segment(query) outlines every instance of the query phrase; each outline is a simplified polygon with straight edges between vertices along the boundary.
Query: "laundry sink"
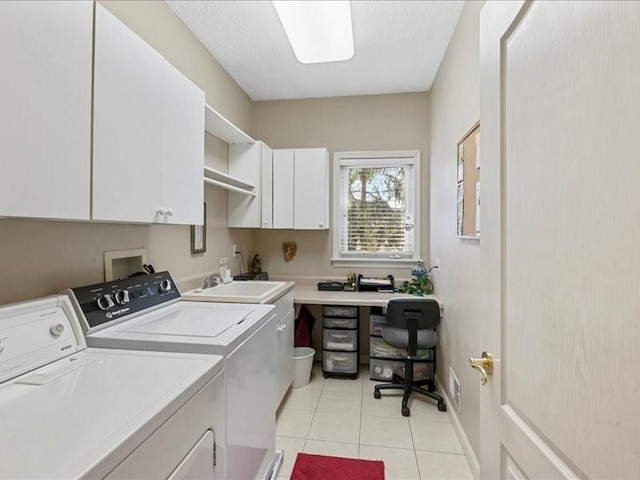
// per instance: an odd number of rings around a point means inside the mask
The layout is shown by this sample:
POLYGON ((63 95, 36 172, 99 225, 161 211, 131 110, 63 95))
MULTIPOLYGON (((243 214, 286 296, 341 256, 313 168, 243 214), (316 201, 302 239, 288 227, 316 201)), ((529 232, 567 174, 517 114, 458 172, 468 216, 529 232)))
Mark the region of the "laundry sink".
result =
POLYGON ((263 281, 236 281, 225 284, 220 284, 216 286, 208 288, 200 288, 189 291, 182 294, 183 300, 198 301, 242 303, 271 303, 285 293, 293 288, 293 282, 263 281))

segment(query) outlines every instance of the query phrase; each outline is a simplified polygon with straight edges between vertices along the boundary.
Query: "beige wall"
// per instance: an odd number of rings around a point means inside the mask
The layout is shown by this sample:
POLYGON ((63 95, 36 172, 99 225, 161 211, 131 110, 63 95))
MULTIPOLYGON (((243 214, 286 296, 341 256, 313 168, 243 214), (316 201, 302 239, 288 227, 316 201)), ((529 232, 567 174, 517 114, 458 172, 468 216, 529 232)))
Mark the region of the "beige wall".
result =
POLYGON ((452 367, 461 384, 461 410, 458 416, 466 436, 477 457, 479 450, 479 387, 478 374, 468 367, 467 360, 470 355, 479 356, 481 349, 479 342, 482 326, 479 321, 481 281, 479 242, 474 240, 461 240, 456 237, 456 144, 479 118, 479 13, 484 2, 467 2, 438 73, 431 91, 431 259, 439 259, 440 267, 434 279, 436 293, 445 306, 445 314, 440 331, 441 344, 438 371, 438 378, 448 387, 448 369, 452 367))
MULTIPOLYGON (((421 215, 422 257, 427 259, 429 251, 429 161, 429 95, 424 92, 403 94, 342 97, 311 99, 255 102, 252 133, 255 138, 265 141, 271 148, 327 147, 330 152, 362 150, 398 150, 419 149, 422 153, 422 190, 421 215)), ((331 266, 332 246, 332 231, 257 230, 254 246, 263 259, 262 268, 274 276, 299 277, 343 278, 345 272, 354 270, 366 274, 392 274, 397 278, 409 278, 409 268, 391 269, 335 268, 331 266), (289 263, 284 262, 281 249, 282 241, 296 241, 298 248, 296 259, 289 263)))
MULTIPOLYGON (((146 247, 149 261, 158 269, 168 269, 176 279, 193 278, 193 282, 180 282, 181 286, 190 285, 212 270, 216 270, 220 256, 229 256, 232 243, 237 243, 246 252, 253 251, 253 232, 239 230, 231 231, 226 229, 227 207, 227 191, 207 186, 204 191, 207 204, 207 253, 194 256, 190 255, 190 228, 186 226, 158 226, 105 224, 7 219, 0 220, 0 304, 27 299, 54 293, 63 288, 103 281, 103 251, 146 247)), ((249 130, 251 125, 252 102, 193 35, 163 2, 102 2, 106 7, 205 91, 207 102, 241 128, 249 130)), ((205 163, 226 170, 227 164, 227 145, 207 134, 205 163)), ((141 177, 141 189, 144 181, 141 177)))

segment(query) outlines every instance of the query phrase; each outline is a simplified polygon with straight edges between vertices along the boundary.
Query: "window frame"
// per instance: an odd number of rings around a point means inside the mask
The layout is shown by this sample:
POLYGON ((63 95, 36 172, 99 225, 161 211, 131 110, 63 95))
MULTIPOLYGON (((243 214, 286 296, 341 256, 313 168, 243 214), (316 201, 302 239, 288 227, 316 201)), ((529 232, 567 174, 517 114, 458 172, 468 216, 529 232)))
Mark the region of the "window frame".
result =
MULTIPOLYGON (((421 259, 421 191, 420 187, 421 171, 421 150, 399 150, 397 151, 365 151, 337 152, 333 153, 332 178, 332 217, 331 224, 333 232, 333 248, 331 262, 334 267, 401 267, 414 264, 421 259), (399 160, 413 166, 413 186, 414 246, 413 257, 401 258, 364 258, 340 257, 341 191, 341 168, 345 160, 359 160, 375 162, 377 160, 393 160, 396 167, 399 160)), ((381 163, 380 166, 393 165, 381 163)))

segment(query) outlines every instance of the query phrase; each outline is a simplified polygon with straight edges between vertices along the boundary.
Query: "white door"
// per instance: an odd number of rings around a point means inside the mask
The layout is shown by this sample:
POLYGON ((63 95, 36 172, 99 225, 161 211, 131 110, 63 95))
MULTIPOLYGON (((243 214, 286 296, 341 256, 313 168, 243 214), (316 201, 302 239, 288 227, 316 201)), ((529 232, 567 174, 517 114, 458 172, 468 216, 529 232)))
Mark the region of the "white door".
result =
POLYGON ((157 211, 162 206, 162 195, 160 170, 163 157, 163 103, 165 59, 102 6, 96 3, 94 71, 93 138, 93 209, 92 216, 93 220, 141 222, 164 222, 164 215, 157 211))
POLYGON ((293 358, 294 352, 294 325, 295 323, 294 310, 292 309, 281 319, 278 327, 279 341, 279 388, 276 403, 276 407, 280 404, 293 381, 294 375, 294 362, 293 358))
POLYGON ((262 141, 251 144, 229 144, 228 174, 256 186, 256 196, 230 191, 228 193, 228 227, 239 228, 261 228, 262 198, 262 169, 263 163, 262 158, 263 152, 268 151, 262 141))
POLYGON ((640 162, 638 158, 640 115, 640 3, 636 2, 488 2, 481 13, 480 46, 482 149, 482 218, 481 261, 486 288, 482 314, 486 332, 482 346, 494 355, 494 373, 480 390, 480 473, 482 478, 638 478, 640 467, 640 417, 636 414, 640 398, 640 329, 638 325, 640 306, 640 162))
POLYGON ((318 230, 328 229, 329 193, 329 156, 326 148, 312 148, 308 149, 295 149, 294 178, 294 229, 313 229, 318 230))
POLYGON ((0 215, 26 217, 88 220, 90 215, 91 93, 93 2, 68 1, 64 2, 5 1, 0 3, 0 133, 0 215))
POLYGON ((261 164, 262 168, 261 175, 261 228, 269 229, 273 228, 273 158, 272 149, 265 144, 261 142, 261 164))
POLYGON ((215 447, 215 438, 214 433, 208 429, 198 442, 168 478, 168 480, 215 480, 215 467, 214 460, 216 456, 215 447))
POLYGON ((164 88, 163 131, 162 135, 163 149, 162 166, 159 170, 160 180, 160 189, 163 195, 161 207, 165 208, 164 223, 195 225, 203 225, 203 204, 204 188, 203 177, 204 155, 204 109, 205 97, 204 92, 173 66, 165 61, 164 72, 164 88))
POLYGON ((294 149, 280 149, 278 150, 273 150, 273 227, 283 229, 294 229, 294 149))

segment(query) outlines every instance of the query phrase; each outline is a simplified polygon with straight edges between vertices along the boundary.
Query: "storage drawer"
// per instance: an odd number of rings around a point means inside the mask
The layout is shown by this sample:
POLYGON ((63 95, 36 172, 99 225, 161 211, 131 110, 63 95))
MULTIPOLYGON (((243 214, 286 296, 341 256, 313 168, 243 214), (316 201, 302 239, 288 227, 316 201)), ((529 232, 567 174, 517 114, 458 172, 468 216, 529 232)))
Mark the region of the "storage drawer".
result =
POLYGON ((358 325, 358 318, 343 318, 323 317, 323 327, 334 328, 351 328, 355 329, 358 325))
POLYGON ((358 314, 358 306, 338 306, 332 305, 330 306, 323 306, 323 317, 338 317, 353 318, 357 318, 358 314))
MULTIPOLYGON (((407 357, 407 351, 406 349, 394 347, 386 343, 382 337, 370 337, 370 357, 377 357, 393 359, 403 359, 407 357)), ((423 360, 433 360, 433 349, 418 349, 416 359, 423 360)))
MULTIPOLYGON (((370 380, 391 381, 394 373, 404 377, 404 361, 394 360, 376 359, 370 358, 370 380)), ((433 363, 414 363, 414 381, 433 379, 433 363)))
POLYGON ((357 373, 357 352, 341 352, 323 351, 323 367, 325 372, 351 373, 357 373))
POLYGON ((323 328, 323 348, 329 350, 356 350, 358 338, 357 335, 357 330, 338 330, 323 328))
POLYGON ((387 324, 386 317, 387 316, 381 315, 370 314, 370 335, 382 335, 382 327, 387 324))

